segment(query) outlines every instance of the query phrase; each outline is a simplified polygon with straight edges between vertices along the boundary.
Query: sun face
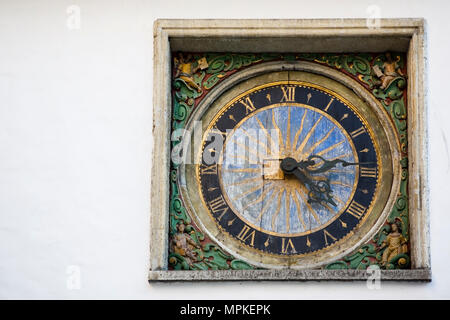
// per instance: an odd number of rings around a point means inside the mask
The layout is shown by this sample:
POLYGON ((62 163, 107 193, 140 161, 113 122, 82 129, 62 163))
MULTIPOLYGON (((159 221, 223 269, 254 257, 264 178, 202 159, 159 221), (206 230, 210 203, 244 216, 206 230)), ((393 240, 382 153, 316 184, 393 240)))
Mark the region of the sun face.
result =
MULTIPOLYGON (((298 235, 307 234, 333 221, 347 205, 356 186, 358 168, 351 166, 331 169, 324 173, 311 174, 307 177, 315 182, 330 181, 336 205, 312 203, 308 201, 310 192, 307 186, 292 176, 284 175, 280 167, 281 158, 291 157, 299 161, 305 160, 312 155, 323 157, 329 161, 340 159, 350 162, 357 162, 357 154, 348 136, 338 123, 325 114, 304 105, 293 104, 272 105, 262 109, 241 121, 227 137, 220 174, 225 198, 232 208, 246 223, 255 228, 271 234, 284 235, 298 235)), ((310 168, 318 167, 322 164, 318 162, 310 168)))

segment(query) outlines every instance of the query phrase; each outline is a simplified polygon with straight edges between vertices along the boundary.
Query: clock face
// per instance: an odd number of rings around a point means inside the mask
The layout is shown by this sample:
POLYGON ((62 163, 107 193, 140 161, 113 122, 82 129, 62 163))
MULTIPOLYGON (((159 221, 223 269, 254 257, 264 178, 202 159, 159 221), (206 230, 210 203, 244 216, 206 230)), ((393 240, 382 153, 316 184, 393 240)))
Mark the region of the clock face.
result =
POLYGON ((300 255, 317 251, 332 245, 349 236, 370 212, 381 176, 379 170, 379 152, 374 134, 362 115, 353 107, 336 93, 311 84, 291 81, 280 81, 262 85, 244 92, 224 106, 210 122, 202 143, 201 162, 197 167, 200 194, 207 210, 221 231, 240 242, 243 246, 273 255, 300 255))
POLYGON ((191 217, 210 239, 234 256, 251 264, 265 268, 281 267, 306 268, 321 266, 349 253, 373 236, 392 209, 400 177, 393 165, 399 147, 389 137, 390 120, 382 108, 374 109, 374 103, 368 102, 347 87, 329 77, 301 71, 276 71, 235 82, 232 77, 227 90, 219 88, 203 100, 187 125, 187 132, 191 132, 188 147, 192 162, 180 167, 178 180, 182 198, 191 217), (201 129, 195 134, 198 123, 201 129))

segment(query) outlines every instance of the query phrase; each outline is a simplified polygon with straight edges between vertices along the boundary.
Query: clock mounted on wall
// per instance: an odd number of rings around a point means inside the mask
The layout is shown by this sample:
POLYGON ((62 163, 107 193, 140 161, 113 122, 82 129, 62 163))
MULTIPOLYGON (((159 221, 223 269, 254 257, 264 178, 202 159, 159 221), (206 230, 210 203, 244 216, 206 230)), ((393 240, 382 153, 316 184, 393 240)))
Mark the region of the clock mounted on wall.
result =
MULTIPOLYGON (((429 268, 418 268, 417 254, 423 254, 424 248, 418 250, 415 233, 423 227, 418 227, 417 205, 411 202, 415 195, 416 182, 410 179, 412 167, 409 162, 417 150, 412 151, 409 116, 415 114, 407 98, 414 89, 409 83, 412 76, 407 53, 394 50, 366 53, 348 51, 343 53, 286 52, 226 52, 178 50, 171 53, 170 68, 166 69, 170 82, 169 134, 156 137, 166 139, 165 153, 170 159, 166 166, 168 189, 158 184, 160 198, 152 191, 152 201, 167 201, 166 212, 152 213, 152 221, 160 224, 152 253, 164 270, 151 270, 150 280, 202 279, 365 279, 365 269, 371 266, 381 269, 385 278, 429 280, 429 268)), ((191 48, 184 42, 175 37, 172 45, 191 48)), ((161 162, 154 163, 160 176, 161 162)))

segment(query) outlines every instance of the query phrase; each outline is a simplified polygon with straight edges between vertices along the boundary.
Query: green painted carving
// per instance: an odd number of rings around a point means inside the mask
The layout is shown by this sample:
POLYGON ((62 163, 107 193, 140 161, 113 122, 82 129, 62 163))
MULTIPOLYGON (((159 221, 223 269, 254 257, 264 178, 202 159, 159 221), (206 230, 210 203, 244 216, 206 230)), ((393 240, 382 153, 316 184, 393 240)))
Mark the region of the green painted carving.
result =
POLYGON ((206 55, 209 67, 206 71, 207 74, 212 75, 204 82, 203 87, 206 89, 210 89, 219 82, 220 79, 224 77, 230 72, 235 71, 241 68, 264 60, 260 55, 250 54, 229 54, 210 54, 206 55))
MULTIPOLYGON (((195 99, 199 97, 202 93, 194 89, 186 83, 186 81, 180 78, 178 78, 173 81, 173 87, 175 91, 173 99, 173 112, 172 116, 173 120, 172 125, 172 129, 184 128, 185 122, 189 117, 194 107, 195 99)), ((201 75, 194 75, 193 80, 200 86, 201 82, 205 75, 204 71, 199 74, 201 75)))
MULTIPOLYGON (((254 269, 254 267, 241 260, 235 259, 232 256, 225 253, 218 247, 212 243, 208 243, 202 246, 201 246, 199 241, 197 241, 199 248, 193 250, 195 259, 188 259, 185 255, 174 252, 171 252, 169 256, 169 263, 174 270, 235 270, 254 269)), ((193 232, 200 233, 197 231, 191 231, 191 236, 194 240, 193 232)), ((189 229, 194 229, 191 225, 189 229)))
MULTIPOLYGON (((335 66, 351 73, 363 82, 389 113, 394 122, 400 141, 402 155, 401 162, 402 169, 400 189, 394 206, 383 227, 368 244, 362 246, 356 251, 340 260, 327 265, 325 269, 364 269, 371 265, 377 265, 382 268, 389 269, 400 269, 410 267, 410 259, 408 253, 409 231, 409 224, 407 183, 408 171, 407 144, 407 113, 404 101, 404 93, 406 86, 406 78, 401 71, 405 65, 403 54, 390 54, 382 54, 372 59, 367 57, 362 63, 369 67, 370 73, 366 73, 367 68, 363 67, 364 73, 360 72, 352 73, 347 63, 348 57, 335 66), (401 232, 396 232, 393 228, 397 229, 401 232)), ((329 59, 322 59, 322 63, 328 63, 329 59)), ((360 61, 365 59, 359 55, 360 61)), ((353 68, 359 69, 361 65, 353 68)))
POLYGON ((239 269, 253 269, 253 267, 245 262, 234 258, 226 254, 218 247, 211 243, 201 244, 205 239, 204 234, 196 229, 193 225, 180 197, 179 190, 177 184, 177 170, 173 168, 173 164, 170 176, 171 191, 169 221, 169 231, 171 244, 171 252, 169 256, 169 263, 171 267, 176 270, 205 270, 210 269, 214 270, 239 269), (188 243, 191 240, 185 240, 181 239, 181 243, 177 243, 177 233, 181 237, 187 238, 188 237, 192 240, 192 244, 188 243), (181 224, 185 225, 184 231, 180 233, 179 226, 181 224))
POLYGON ((374 259, 376 258, 377 252, 375 245, 371 244, 365 244, 354 253, 345 257, 341 260, 332 263, 327 266, 327 269, 366 269, 369 265, 373 264, 374 259))
POLYGON ((373 59, 372 55, 360 53, 361 54, 349 54, 351 55, 343 54, 301 54, 297 56, 300 59, 312 61, 327 65, 340 70, 344 70, 353 75, 371 75, 371 65, 370 63, 373 59))
POLYGON ((172 129, 184 128, 185 122, 189 117, 195 105, 196 99, 200 97, 215 86, 220 80, 232 73, 240 69, 260 62, 278 59, 280 59, 280 54, 230 54, 213 53, 204 55, 188 55, 186 59, 179 54, 179 58, 174 58, 174 69, 177 70, 173 83, 174 94, 173 99, 173 116, 172 129))
MULTIPOLYGON (((223 252, 219 247, 212 243, 193 225, 180 196, 177 181, 177 174, 178 164, 171 162, 170 181, 169 223, 170 243, 169 266, 175 270, 204 270, 253 269, 254 267, 223 252)), ((221 55, 207 55, 206 62, 199 55, 175 58, 174 69, 178 70, 172 84, 173 90, 172 131, 184 128, 187 120, 195 107, 196 100, 220 81, 226 73, 261 60, 256 59, 254 55, 237 55, 233 54, 221 55), (203 70, 199 65, 203 65, 203 70)), ((173 152, 181 141, 181 135, 172 134, 172 138, 176 138, 171 143, 173 152)))
MULTIPOLYGON (((245 262, 234 258, 230 255, 228 255, 222 251, 219 247, 212 243, 201 244, 201 241, 205 240, 204 235, 190 224, 188 224, 182 233, 180 230, 174 231, 171 227, 171 252, 169 255, 169 263, 172 268, 176 270, 210 270, 247 269, 253 269, 253 267, 245 262), (176 242, 188 237, 191 239, 180 244, 176 242), (191 244, 187 243, 189 240, 191 244)), ((185 224, 186 222, 180 219, 179 221, 171 223, 176 223, 175 230, 179 224, 185 224)))
MULTIPOLYGON (((407 268, 411 265, 407 249, 409 234, 407 179, 408 173, 407 144, 407 112, 404 100, 404 93, 406 86, 406 78, 401 71, 405 66, 405 59, 403 54, 300 54, 234 54, 212 53, 204 55, 190 55, 186 58, 175 58, 173 88, 172 130, 183 128, 192 111, 205 94, 223 79, 241 69, 262 62, 276 60, 292 61, 297 60, 306 60, 326 65, 341 71, 357 80, 376 97, 391 116, 399 136, 402 154, 402 181, 396 202, 384 226, 370 241, 347 256, 326 266, 325 269, 364 269, 371 265, 377 265, 385 269, 407 268), (401 238, 399 247, 394 242, 401 238)), ((192 224, 181 199, 176 181, 178 165, 171 163, 170 228, 170 239, 184 239, 186 250, 182 250, 172 243, 169 258, 169 265, 175 270, 202 270, 253 269, 256 268, 223 252, 219 247, 212 243, 192 224), (180 233, 179 224, 184 224, 184 231, 180 233)), ((172 150, 179 144, 181 137, 172 142, 172 150)))

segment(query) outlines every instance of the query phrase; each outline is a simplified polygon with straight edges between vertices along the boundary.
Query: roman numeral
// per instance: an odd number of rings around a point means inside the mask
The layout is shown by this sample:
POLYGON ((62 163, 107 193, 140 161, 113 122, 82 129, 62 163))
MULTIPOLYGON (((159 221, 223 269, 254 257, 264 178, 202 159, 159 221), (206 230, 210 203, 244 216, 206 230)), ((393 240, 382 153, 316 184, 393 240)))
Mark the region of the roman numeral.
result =
POLYGON ((334 98, 331 98, 331 99, 325 108, 324 110, 326 113, 334 100, 334 98))
POLYGON ((295 86, 290 86, 286 87, 281 87, 283 95, 283 96, 280 102, 286 101, 287 102, 291 102, 295 101, 295 86))
POLYGON ((220 214, 219 218, 217 219, 220 221, 224 214, 228 211, 228 207, 222 195, 217 198, 213 200, 208 203, 211 209, 214 214, 220 214))
POLYGON ((223 131, 219 130, 217 126, 214 126, 211 130, 211 134, 218 134, 222 135, 223 139, 225 139, 227 135, 227 133, 225 132, 221 132, 223 131))
POLYGON ((358 219, 360 219, 366 210, 366 209, 367 208, 360 204, 353 200, 349 207, 346 211, 358 219))
POLYGON ((201 175, 210 174, 217 174, 217 164, 209 165, 211 166, 206 166, 202 164, 200 167, 200 173, 201 175))
POLYGON ((285 238, 282 238, 282 248, 281 252, 284 254, 287 254, 289 250, 292 253, 296 253, 296 250, 293 244, 292 239, 289 238, 289 239, 287 242, 285 238))
POLYGON ((240 232, 237 237, 239 239, 245 243, 249 238, 250 240, 249 244, 252 246, 254 246, 255 234, 255 230, 252 229, 246 225, 244 225, 244 226, 240 232), (250 232, 248 231, 253 230, 250 232))
POLYGON ((377 168, 373 168, 361 167, 360 165, 360 175, 361 177, 376 178, 377 176, 377 168))
POLYGON ((350 133, 351 137, 354 138, 355 138, 360 135, 366 132, 364 126, 363 126, 358 129, 350 133))
POLYGON ((329 245, 328 238, 330 238, 334 241, 338 240, 331 234, 326 230, 324 230, 324 237, 326 245, 329 245))
POLYGON ((255 110, 257 110, 256 109, 253 104, 253 103, 249 97, 247 97, 243 100, 238 101, 243 105, 245 106, 246 110, 246 115, 247 115, 255 110))

